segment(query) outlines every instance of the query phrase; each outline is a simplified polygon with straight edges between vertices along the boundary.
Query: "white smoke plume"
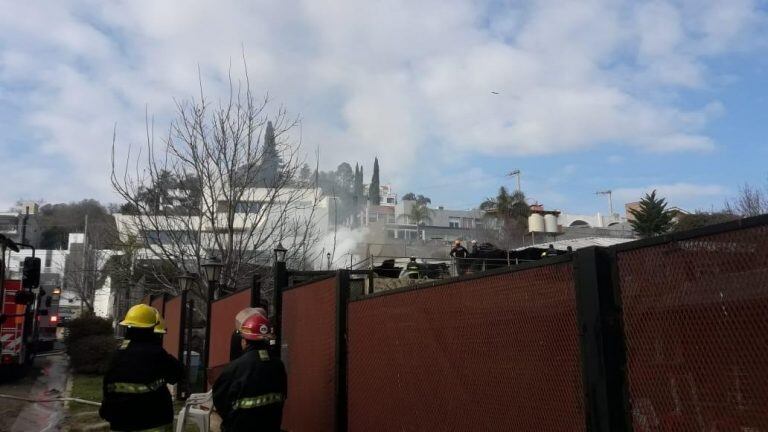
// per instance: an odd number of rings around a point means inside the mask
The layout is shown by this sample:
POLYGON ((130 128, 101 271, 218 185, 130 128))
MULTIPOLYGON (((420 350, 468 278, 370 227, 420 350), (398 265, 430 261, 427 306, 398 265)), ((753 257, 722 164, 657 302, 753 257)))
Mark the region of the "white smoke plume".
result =
POLYGON ((344 268, 348 268, 351 262, 353 265, 366 257, 360 255, 359 245, 364 243, 370 231, 366 228, 351 229, 346 227, 338 227, 335 231, 331 231, 323 237, 316 245, 314 249, 318 257, 317 261, 313 264, 315 269, 328 269, 328 262, 327 253, 331 254, 330 263, 331 269, 344 268))

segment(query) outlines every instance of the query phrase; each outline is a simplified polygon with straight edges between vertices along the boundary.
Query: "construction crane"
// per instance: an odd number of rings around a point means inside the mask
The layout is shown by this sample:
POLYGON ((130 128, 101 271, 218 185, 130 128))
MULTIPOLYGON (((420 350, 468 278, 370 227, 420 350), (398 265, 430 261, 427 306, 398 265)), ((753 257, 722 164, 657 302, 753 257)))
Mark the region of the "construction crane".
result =
POLYGON ((607 195, 608 197, 610 211, 610 215, 613 216, 614 212, 612 200, 612 192, 611 190, 607 190, 605 191, 599 191, 594 194, 599 195, 607 195))

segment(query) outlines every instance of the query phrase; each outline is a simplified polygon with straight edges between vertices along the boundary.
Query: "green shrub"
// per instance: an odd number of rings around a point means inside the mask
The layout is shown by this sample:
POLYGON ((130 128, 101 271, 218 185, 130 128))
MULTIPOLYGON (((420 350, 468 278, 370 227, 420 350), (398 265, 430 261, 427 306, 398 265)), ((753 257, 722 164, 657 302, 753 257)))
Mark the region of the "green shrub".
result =
POLYGON ((111 359, 118 345, 118 341, 111 335, 92 335, 69 342, 68 348, 71 367, 78 373, 89 374, 104 374, 107 370, 111 359))
POLYGON ((114 330, 110 319, 98 317, 91 313, 81 316, 69 322, 69 334, 67 338, 67 350, 70 355, 72 354, 72 347, 78 340, 92 336, 110 336, 114 335, 114 330))

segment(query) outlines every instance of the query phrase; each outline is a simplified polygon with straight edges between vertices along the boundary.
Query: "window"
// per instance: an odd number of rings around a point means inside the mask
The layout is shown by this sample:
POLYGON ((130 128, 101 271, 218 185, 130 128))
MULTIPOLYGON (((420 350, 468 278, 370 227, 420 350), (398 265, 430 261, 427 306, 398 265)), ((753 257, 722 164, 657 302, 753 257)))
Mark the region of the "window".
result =
POLYGON ((259 212, 262 206, 262 202, 238 202, 235 207, 235 213, 247 213, 254 214, 259 212))
POLYGON ((461 227, 464 228, 470 229, 473 228, 473 219, 471 218, 462 218, 461 221, 461 227))
POLYGON ((46 250, 45 256, 45 260, 44 267, 46 268, 50 268, 52 263, 52 250, 46 250))
POLYGON ((460 226, 460 224, 461 218, 457 217, 449 217, 449 227, 452 228, 459 228, 460 226))
POLYGON ((148 245, 154 245, 165 244, 163 245, 175 244, 192 243, 193 236, 190 232, 174 231, 146 231, 145 234, 146 241, 148 245))
POLYGON ((387 223, 393 224, 396 223, 396 218, 395 216, 390 214, 391 215, 387 215, 387 223))

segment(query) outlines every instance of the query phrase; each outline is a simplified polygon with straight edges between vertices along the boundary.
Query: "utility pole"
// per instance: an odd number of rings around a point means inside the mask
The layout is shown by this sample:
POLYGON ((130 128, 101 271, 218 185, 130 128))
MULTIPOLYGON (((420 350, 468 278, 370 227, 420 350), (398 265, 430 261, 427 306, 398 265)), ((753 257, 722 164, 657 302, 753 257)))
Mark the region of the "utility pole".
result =
POLYGON ((83 307, 84 299, 82 298, 83 294, 88 295, 87 279, 86 266, 87 244, 88 226, 88 216, 86 212, 84 223, 84 233, 82 253, 82 277, 81 281, 82 285, 81 294, 81 314, 83 307))
POLYGON ((604 191, 599 191, 594 194, 599 195, 607 195, 608 197, 610 213, 611 217, 613 217, 614 213, 613 205, 612 200, 612 192, 611 190, 608 190, 604 191))
POLYGON ((512 177, 516 177, 516 183, 517 189, 516 189, 519 193, 521 190, 521 171, 518 169, 516 169, 507 174, 507 176, 512 177))
POLYGON ((22 229, 21 243, 27 243, 26 237, 27 227, 29 216, 30 214, 29 209, 29 205, 25 205, 25 214, 23 218, 22 229))

